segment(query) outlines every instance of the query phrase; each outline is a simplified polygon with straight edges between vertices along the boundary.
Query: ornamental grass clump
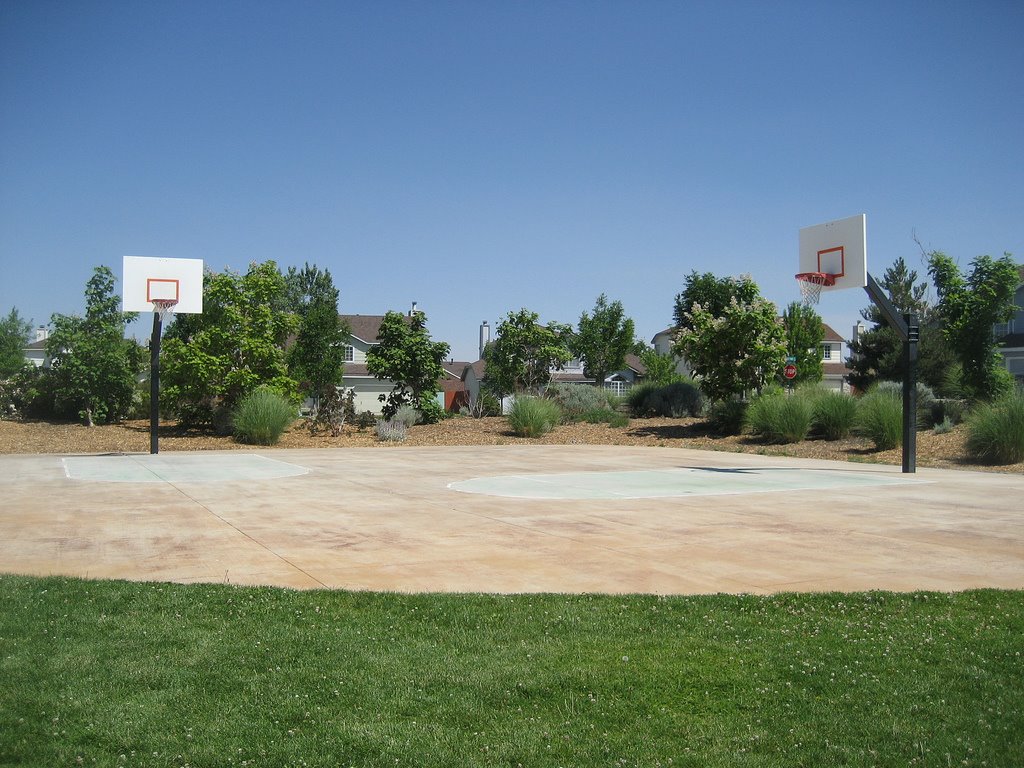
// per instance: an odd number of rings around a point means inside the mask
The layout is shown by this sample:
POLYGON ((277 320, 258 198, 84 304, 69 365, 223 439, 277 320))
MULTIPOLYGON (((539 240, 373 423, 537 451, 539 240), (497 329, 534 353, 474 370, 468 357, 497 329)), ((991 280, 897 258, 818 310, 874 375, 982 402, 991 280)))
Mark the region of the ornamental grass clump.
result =
POLYGON ((833 390, 820 393, 813 401, 812 428, 828 441, 838 440, 847 438, 852 430, 855 421, 857 409, 857 401, 850 395, 833 390))
POLYGON ((889 389, 875 388, 862 397, 858 403, 855 424, 855 430, 873 441, 877 451, 891 450, 902 443, 903 431, 902 399, 900 395, 889 389))
POLYGON ((968 433, 966 447, 969 456, 973 459, 992 464, 1013 464, 1024 460, 1024 389, 1018 388, 1014 393, 1005 396, 993 402, 979 405, 967 420, 968 433))
POLYGON ((520 396, 515 399, 508 415, 509 425, 514 434, 518 436, 532 438, 541 436, 551 431, 562 419, 562 411, 555 402, 549 399, 525 396, 520 396))
POLYGON ((403 442, 407 436, 408 428, 405 422, 397 419, 389 420, 378 420, 376 424, 376 429, 378 440, 385 442, 403 442))
POLYGON ((273 445, 277 443, 284 432, 298 417, 297 407, 287 398, 267 387, 260 387, 243 398, 232 413, 233 433, 236 441, 244 443, 260 445, 273 445))
POLYGON ((746 422, 749 430, 771 442, 785 444, 802 442, 807 436, 811 428, 813 411, 811 399, 796 395, 788 396, 778 391, 771 391, 752 400, 746 414, 746 422))

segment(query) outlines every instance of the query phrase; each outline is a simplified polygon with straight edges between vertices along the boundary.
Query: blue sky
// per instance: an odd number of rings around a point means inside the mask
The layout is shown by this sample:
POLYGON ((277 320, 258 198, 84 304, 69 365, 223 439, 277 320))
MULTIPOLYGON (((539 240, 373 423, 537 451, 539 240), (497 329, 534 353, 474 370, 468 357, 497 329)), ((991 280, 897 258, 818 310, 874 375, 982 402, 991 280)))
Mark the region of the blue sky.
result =
MULTIPOLYGON (((674 298, 691 269, 727 276, 748 273, 780 308, 796 298, 798 228, 860 213, 868 215, 868 269, 878 278, 899 255, 924 274, 915 239, 968 263, 977 254, 1024 256, 1024 6, 1019 2, 259 2, 134 2, 3 0, 0 11, 0 313, 14 307, 38 325, 55 313, 82 312, 84 286, 96 264, 119 273, 123 254, 200 258, 217 271, 273 258, 283 267, 311 262, 332 271, 345 313, 378 314, 419 302, 434 337, 450 342, 455 358, 475 359, 478 324, 526 306, 546 319, 574 323, 602 292, 622 302, 644 339, 671 324, 674 298)), ((818 311, 845 336, 868 297, 855 290, 824 295, 818 311)))

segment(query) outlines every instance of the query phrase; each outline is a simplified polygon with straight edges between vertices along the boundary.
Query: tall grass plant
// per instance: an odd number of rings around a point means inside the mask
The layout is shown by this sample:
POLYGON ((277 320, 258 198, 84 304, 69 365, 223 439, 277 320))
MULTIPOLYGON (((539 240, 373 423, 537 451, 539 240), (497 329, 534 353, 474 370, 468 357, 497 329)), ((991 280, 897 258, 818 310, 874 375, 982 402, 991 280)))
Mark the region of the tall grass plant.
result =
POLYGON ((1024 389, 1018 388, 1011 394, 1003 397, 992 403, 978 405, 967 421, 968 433, 966 447, 969 457, 990 464, 1012 464, 1024 461, 1024 389))
POLYGON ((557 403, 550 399, 527 396, 519 396, 514 401, 508 415, 509 426, 515 435, 530 438, 539 437, 549 432, 562 421, 563 415, 557 403))
POLYGON ((260 387, 243 398, 231 414, 234 438, 239 442, 260 445, 273 445, 277 443, 284 432, 298 417, 297 407, 286 397, 266 387, 260 387))
POLYGON ((876 449, 880 451, 891 450, 902 443, 903 435, 903 418, 902 399, 896 392, 886 388, 874 388, 861 398, 858 403, 855 424, 855 430, 873 441, 876 449))

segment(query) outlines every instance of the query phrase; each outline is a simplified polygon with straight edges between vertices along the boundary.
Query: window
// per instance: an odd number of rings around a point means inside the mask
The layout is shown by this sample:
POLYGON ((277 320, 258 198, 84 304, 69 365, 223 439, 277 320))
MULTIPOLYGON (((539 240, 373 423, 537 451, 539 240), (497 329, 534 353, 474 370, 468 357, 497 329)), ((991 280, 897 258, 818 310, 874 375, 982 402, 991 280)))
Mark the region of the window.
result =
POLYGON ((823 347, 823 360, 832 360, 832 344, 824 344, 823 347))
POLYGON ((345 345, 344 350, 344 362, 354 362, 354 348, 350 345, 345 345))

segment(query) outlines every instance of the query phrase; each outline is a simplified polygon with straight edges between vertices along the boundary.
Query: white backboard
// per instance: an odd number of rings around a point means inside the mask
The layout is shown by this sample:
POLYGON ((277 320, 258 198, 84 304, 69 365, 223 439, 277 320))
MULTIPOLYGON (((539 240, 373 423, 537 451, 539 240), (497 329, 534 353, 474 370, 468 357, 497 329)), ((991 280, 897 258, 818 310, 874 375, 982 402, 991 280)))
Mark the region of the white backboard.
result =
POLYGON ((799 272, 822 272, 834 275, 835 285, 823 286, 823 290, 833 290, 845 288, 864 288, 867 284, 866 245, 866 214, 860 215, 799 229, 799 272))
POLYGON ((153 300, 176 299, 175 313, 198 314, 203 311, 203 261, 199 259, 188 259, 132 256, 124 256, 123 261, 122 286, 123 312, 154 312, 153 300))

